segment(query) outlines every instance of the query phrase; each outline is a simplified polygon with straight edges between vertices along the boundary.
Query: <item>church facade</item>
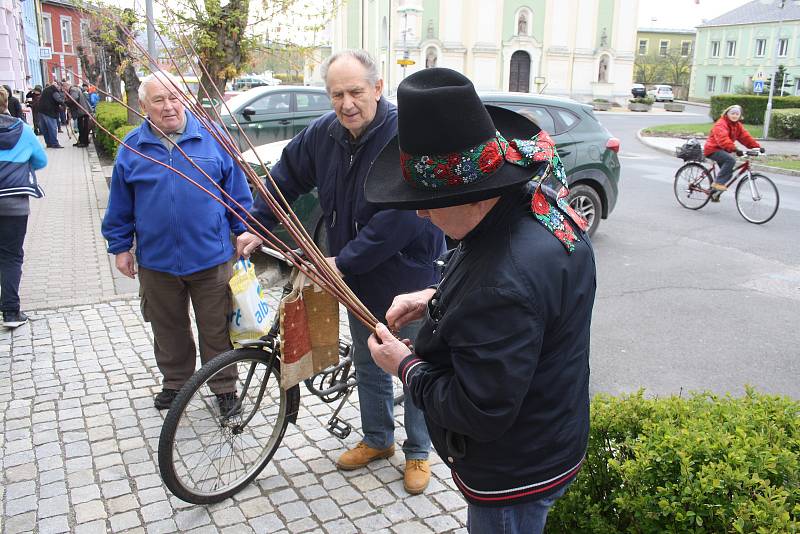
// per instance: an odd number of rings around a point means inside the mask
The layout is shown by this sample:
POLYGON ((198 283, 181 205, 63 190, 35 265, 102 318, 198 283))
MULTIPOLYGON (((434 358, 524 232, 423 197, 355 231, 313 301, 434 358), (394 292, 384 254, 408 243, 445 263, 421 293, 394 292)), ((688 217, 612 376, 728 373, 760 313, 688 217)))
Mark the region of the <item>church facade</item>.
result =
POLYGON ((623 102, 629 97, 635 54, 638 0, 364 0, 348 2, 339 8, 333 21, 333 49, 362 48, 369 50, 378 62, 389 94, 394 94, 399 83, 406 75, 423 68, 437 66, 455 69, 469 77, 479 90, 530 92, 570 97, 580 101, 590 101, 597 98, 623 102))

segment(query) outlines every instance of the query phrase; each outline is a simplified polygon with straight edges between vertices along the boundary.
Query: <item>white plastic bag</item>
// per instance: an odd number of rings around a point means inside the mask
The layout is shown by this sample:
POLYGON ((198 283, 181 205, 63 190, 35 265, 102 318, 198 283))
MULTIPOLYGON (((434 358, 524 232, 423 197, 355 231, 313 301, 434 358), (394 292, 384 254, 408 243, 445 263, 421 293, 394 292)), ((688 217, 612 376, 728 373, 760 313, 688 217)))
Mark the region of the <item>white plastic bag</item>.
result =
POLYGON ((236 346, 241 341, 258 339, 269 331, 270 326, 268 305, 259 282, 256 276, 253 264, 248 260, 243 259, 236 262, 233 267, 234 274, 229 283, 233 297, 233 304, 229 322, 229 332, 231 340, 236 346))

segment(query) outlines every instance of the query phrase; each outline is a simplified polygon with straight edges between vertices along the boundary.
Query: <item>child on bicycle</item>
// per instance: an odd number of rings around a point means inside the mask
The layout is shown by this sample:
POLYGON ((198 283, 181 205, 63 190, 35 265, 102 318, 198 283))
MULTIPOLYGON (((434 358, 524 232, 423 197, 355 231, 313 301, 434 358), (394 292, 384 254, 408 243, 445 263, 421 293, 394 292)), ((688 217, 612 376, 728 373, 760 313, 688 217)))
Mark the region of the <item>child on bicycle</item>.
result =
POLYGON ((730 179, 737 159, 730 154, 735 152, 737 156, 742 156, 744 152, 736 148, 736 141, 751 149, 759 148, 763 154, 764 150, 759 144, 749 133, 741 123, 742 109, 740 105, 732 105, 726 109, 714 125, 705 143, 704 150, 704 156, 714 160, 720 167, 720 171, 717 175, 715 181, 712 185, 713 190, 721 192, 727 190, 727 183, 730 179))

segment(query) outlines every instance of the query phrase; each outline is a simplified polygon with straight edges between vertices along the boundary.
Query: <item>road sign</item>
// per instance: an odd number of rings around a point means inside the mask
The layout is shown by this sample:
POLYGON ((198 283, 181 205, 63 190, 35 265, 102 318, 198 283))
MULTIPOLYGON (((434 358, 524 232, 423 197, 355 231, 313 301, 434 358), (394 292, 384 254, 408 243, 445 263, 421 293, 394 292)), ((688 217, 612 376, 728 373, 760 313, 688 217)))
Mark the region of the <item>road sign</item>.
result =
POLYGON ((756 72, 753 78, 754 81, 765 81, 767 78, 763 71, 759 71, 757 72, 756 72))
POLYGON ((47 60, 52 58, 52 51, 51 47, 41 47, 40 45, 39 50, 39 58, 43 60, 47 60))
POLYGON ((764 81, 762 80, 754 80, 753 83, 753 92, 756 93, 763 93, 764 91, 764 81))
POLYGON ((414 65, 415 61, 411 59, 406 58, 402 58, 397 60, 397 64, 399 65, 406 66, 414 65))

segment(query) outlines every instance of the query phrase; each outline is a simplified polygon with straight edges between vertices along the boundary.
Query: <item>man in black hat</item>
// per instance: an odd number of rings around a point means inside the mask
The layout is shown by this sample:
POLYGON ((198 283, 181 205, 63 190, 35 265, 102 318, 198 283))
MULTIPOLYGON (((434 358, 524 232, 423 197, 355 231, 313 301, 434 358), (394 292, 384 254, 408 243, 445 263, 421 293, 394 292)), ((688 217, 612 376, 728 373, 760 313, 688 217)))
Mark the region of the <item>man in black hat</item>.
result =
POLYGON ((425 320, 412 348, 397 339, 380 323, 368 344, 377 365, 400 378, 423 413, 435 448, 452 472, 454 480, 468 502, 468 530, 473 533, 542 533, 550 506, 563 494, 582 466, 589 435, 589 333, 596 284, 593 252, 585 230, 588 224, 568 206, 566 177, 551 138, 530 121, 514 112, 482 104, 470 80, 450 69, 432 68, 411 75, 398 86, 399 136, 379 155, 366 181, 366 199, 380 206, 417 211, 419 217, 428 219, 461 244, 447 261, 441 282, 436 287, 396 297, 385 318, 394 331, 413 319, 425 320))
MULTIPOLYGON (((365 51, 345 50, 332 55, 320 68, 335 110, 314 122, 287 145, 270 173, 289 202, 316 186, 325 224, 330 264, 341 273, 347 284, 376 317, 383 318, 395 295, 429 286, 436 278, 434 262, 444 251, 444 235, 428 221, 416 217, 413 213, 379 208, 365 201, 363 186, 370 164, 397 132, 397 108, 382 97, 383 84, 374 61, 365 51)), ((353 470, 394 454, 393 379, 373 362, 366 344, 371 331, 349 314, 353 361, 357 370, 363 440, 354 448, 343 453, 336 463, 341 470, 353 470)), ((427 487, 430 477, 428 458, 430 443, 423 416, 413 402, 406 402, 404 418, 407 440, 402 444, 405 456, 404 487, 410 494, 419 494, 427 487)), ((259 196, 253 213, 269 228, 276 224, 275 217, 259 196)), ((237 252, 246 256, 261 242, 247 235, 237 243, 237 252)), ((418 322, 404 325, 403 337, 414 338, 419 326, 418 322)))

